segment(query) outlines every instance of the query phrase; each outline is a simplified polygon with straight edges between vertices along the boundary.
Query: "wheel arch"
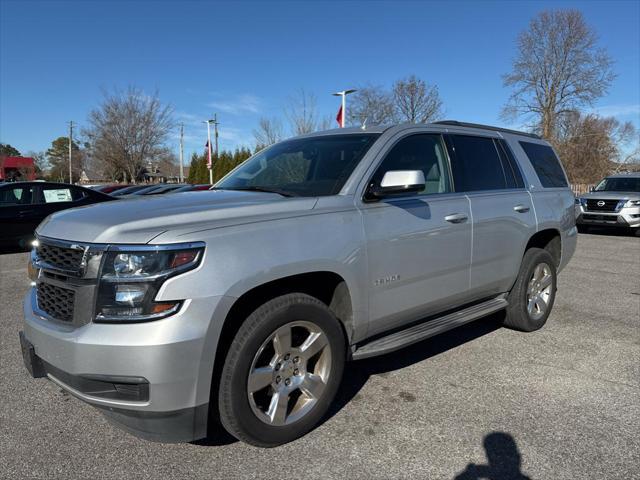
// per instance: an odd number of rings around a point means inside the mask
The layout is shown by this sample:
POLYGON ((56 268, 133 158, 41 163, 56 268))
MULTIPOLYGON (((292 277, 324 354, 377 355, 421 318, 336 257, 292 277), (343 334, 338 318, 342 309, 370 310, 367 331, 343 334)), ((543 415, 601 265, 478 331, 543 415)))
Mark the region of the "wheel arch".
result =
POLYGON ((532 235, 527 243, 523 252, 523 257, 525 252, 531 248, 540 248, 548 251, 554 259, 556 268, 560 266, 562 258, 562 245, 561 232, 555 228, 548 228, 539 231, 532 235))
POLYGON ((230 346, 243 321, 258 307, 269 300, 288 293, 304 293, 314 297, 326 304, 339 320, 345 335, 345 340, 348 346, 354 333, 354 311, 353 292, 349 287, 344 277, 334 271, 326 270, 310 271, 289 275, 256 284, 235 298, 222 322, 222 326, 217 341, 211 381, 211 388, 209 398, 210 412, 214 417, 209 420, 215 420, 219 418, 217 410, 218 394, 221 373, 230 346))

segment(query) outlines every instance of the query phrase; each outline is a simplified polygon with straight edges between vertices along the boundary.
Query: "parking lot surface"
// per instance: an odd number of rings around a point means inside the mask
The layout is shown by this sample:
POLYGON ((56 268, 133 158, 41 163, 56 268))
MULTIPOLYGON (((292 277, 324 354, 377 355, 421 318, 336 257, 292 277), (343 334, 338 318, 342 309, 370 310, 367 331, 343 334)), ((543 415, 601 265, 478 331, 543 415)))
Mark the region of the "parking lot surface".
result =
POLYGON ((0 255, 0 478, 215 478, 466 479, 512 479, 525 475, 533 479, 640 479, 640 239, 635 236, 580 235, 578 249, 570 265, 560 274, 558 298, 549 321, 541 331, 527 334, 500 328, 496 315, 386 356, 348 364, 337 403, 323 423, 304 438, 276 449, 258 449, 239 442, 222 433, 194 444, 158 444, 140 440, 111 426, 97 410, 68 395, 46 379, 31 379, 22 365, 18 336, 21 325, 22 298, 27 289, 26 254, 0 255))

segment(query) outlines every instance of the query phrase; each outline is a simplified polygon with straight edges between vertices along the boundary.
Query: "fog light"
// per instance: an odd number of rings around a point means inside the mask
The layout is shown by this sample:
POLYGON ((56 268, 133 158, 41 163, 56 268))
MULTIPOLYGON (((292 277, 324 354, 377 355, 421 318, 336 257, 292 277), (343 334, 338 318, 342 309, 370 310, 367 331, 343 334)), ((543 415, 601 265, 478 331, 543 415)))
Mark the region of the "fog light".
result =
POLYGON ((133 306, 142 302, 144 298, 147 289, 147 285, 143 284, 138 285, 117 285, 115 295, 115 301, 119 304, 123 304, 133 306))
POLYGON ((30 260, 27 267, 27 271, 28 277, 32 282, 34 282, 38 279, 40 270, 39 268, 35 267, 31 261, 30 260))

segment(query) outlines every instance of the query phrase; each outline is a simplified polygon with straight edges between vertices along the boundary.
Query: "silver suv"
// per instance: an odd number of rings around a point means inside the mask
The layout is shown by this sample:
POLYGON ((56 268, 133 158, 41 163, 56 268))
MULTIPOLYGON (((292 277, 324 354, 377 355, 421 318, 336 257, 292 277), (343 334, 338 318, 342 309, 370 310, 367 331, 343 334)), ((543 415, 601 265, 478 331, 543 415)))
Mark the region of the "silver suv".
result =
POLYGON ((24 303, 24 329, 21 340, 25 364, 34 377, 47 377, 65 390, 101 410, 113 422, 141 437, 159 441, 189 441, 204 437, 218 422, 235 437, 257 446, 274 446, 288 442, 310 431, 325 415, 339 388, 345 362, 387 353, 502 310, 505 326, 525 331, 540 329, 549 317, 556 294, 556 274, 569 262, 576 245, 574 199, 561 164, 548 143, 533 135, 486 126, 449 121, 425 125, 342 129, 311 134, 278 143, 256 154, 217 183, 213 191, 146 197, 69 210, 51 216, 39 226, 29 268, 33 283, 24 303))
POLYGON ((624 173, 610 176, 604 179, 589 193, 576 198, 577 225, 580 230, 586 232, 590 226, 605 227, 622 227, 637 230, 640 226, 640 173, 624 173))

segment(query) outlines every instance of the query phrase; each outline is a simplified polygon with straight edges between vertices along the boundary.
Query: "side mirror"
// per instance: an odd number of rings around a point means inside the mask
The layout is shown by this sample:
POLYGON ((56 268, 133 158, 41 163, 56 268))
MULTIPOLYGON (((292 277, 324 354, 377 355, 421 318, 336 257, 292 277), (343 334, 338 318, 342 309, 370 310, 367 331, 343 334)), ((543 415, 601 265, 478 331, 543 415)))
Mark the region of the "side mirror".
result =
POLYGON ((398 170, 396 171, 387 171, 384 176, 379 186, 372 186, 367 193, 367 198, 371 200, 385 198, 383 197, 413 193, 421 192, 425 187, 426 183, 423 171, 419 170, 398 170))
POLYGON ((593 187, 590 187, 590 192, 595 192, 595 190, 596 192, 595 187, 591 186, 593 187))

